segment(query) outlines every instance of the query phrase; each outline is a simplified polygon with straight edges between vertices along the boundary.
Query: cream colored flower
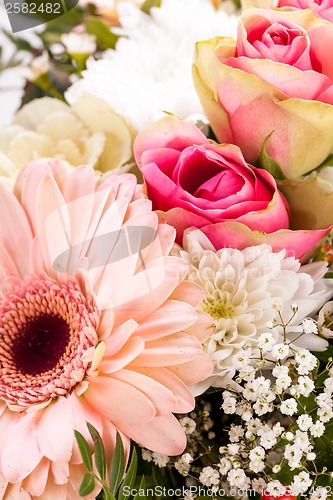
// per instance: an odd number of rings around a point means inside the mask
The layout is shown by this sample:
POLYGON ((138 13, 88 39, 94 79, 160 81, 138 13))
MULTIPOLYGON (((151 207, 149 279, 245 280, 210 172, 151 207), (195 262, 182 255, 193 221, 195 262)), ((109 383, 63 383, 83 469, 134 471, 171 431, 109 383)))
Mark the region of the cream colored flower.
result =
POLYGON ((132 154, 132 133, 124 119, 117 115, 109 105, 95 97, 85 94, 71 107, 56 99, 46 97, 37 99, 26 105, 18 112, 10 126, 0 127, 0 176, 15 178, 18 170, 28 162, 50 157, 65 160, 74 166, 85 164, 90 164, 97 170, 103 172, 118 169, 131 160, 132 154))
POLYGON ((27 67, 23 69, 23 73, 27 80, 33 82, 48 72, 50 68, 50 64, 48 52, 45 49, 41 55, 32 59, 30 63, 27 67))
POLYGON ((70 54, 80 54, 89 55, 95 52, 96 48, 96 39, 95 35, 91 35, 86 33, 80 33, 73 32, 69 33, 65 33, 61 35, 61 41, 65 47, 66 51, 70 54))

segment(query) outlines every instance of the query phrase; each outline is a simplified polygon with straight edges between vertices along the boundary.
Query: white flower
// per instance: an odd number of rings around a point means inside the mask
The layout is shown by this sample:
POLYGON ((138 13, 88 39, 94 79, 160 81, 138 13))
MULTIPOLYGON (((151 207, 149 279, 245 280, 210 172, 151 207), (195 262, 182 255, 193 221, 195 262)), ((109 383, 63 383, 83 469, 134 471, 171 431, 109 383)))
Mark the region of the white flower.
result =
POLYGON ((250 486, 250 481, 248 477, 246 475, 243 469, 239 468, 237 469, 232 469, 232 470, 228 472, 227 479, 230 485, 230 486, 234 486, 242 489, 247 488, 250 486))
POLYGON ((283 377, 289 374, 289 370, 288 366, 282 365, 277 364, 273 369, 272 372, 273 376, 277 378, 283 377))
POLYGON ((298 473, 300 474, 294 476, 292 484, 290 485, 291 491, 291 493, 295 495, 296 496, 300 495, 306 492, 308 488, 312 485, 312 481, 309 474, 308 473, 303 471, 303 472, 298 473))
POLYGON ((321 487, 317 487, 311 494, 309 498, 309 500, 326 500, 329 494, 329 490, 325 488, 320 486, 321 487))
MULTIPOLYGON (((329 301, 322 307, 323 308, 319 311, 317 323, 318 321, 318 327, 320 334, 326 338, 332 338, 333 336, 333 301, 329 301)), ((332 173, 333 171, 332 167, 330 167, 332 169, 332 173)))
POLYGON ((229 444, 227 445, 228 453, 229 455, 234 456, 238 454, 240 449, 240 445, 238 444, 232 443, 234 444, 229 444))
POLYGON ((77 55, 82 54, 87 56, 95 52, 96 48, 96 39, 95 35, 91 35, 86 33, 78 33, 73 31, 69 33, 63 33, 60 38, 67 52, 72 55, 77 55))
POLYGON ((266 493, 273 496, 277 496, 277 497, 285 494, 286 490, 285 486, 283 486, 278 480, 274 480, 276 481, 269 482, 266 487, 266 493))
POLYGON ((288 345, 280 343, 273 346, 271 354, 275 359, 280 360, 285 359, 288 355, 290 350, 288 345))
POLYGON ((83 75, 83 79, 75 83, 67 93, 66 97, 69 102, 74 102, 82 93, 87 92, 105 100, 115 109, 121 113, 136 130, 141 129, 164 111, 171 112, 182 118, 187 117, 192 114, 202 114, 202 107, 194 88, 191 69, 195 42, 223 34, 225 36, 236 36, 238 17, 228 15, 221 9, 217 11, 209 0, 163 0, 161 8, 152 8, 150 17, 141 12, 139 8, 129 4, 124 4, 119 7, 119 15, 122 28, 117 31, 124 36, 117 42, 116 50, 106 52, 102 60, 88 60, 87 69, 83 75))
POLYGON ((220 461, 219 466, 220 474, 224 476, 225 475, 226 475, 228 471, 232 468, 232 463, 227 458, 223 457, 219 459, 221 460, 220 461))
MULTIPOLYGON (((101 172, 118 169, 132 158, 132 132, 124 120, 119 116, 104 102, 92 96, 84 95, 71 107, 57 99, 46 97, 34 100, 22 107, 16 114, 11 125, 6 127, 0 127, 0 152, 7 156, 7 163, 11 164, 15 175, 27 162, 48 158, 64 160, 73 166, 89 164, 101 172)), ((3 159, 0 154, 0 175, 3 169, 3 159)))
POLYGON ((191 463, 193 460, 192 456, 188 453, 184 453, 174 464, 174 466, 179 473, 186 476, 190 469, 191 465, 191 463))
POLYGON ((299 467, 301 459, 302 459, 303 453, 299 446, 297 444, 295 445, 291 445, 289 444, 285 446, 284 457, 288 462, 288 466, 289 466, 291 470, 293 470, 299 467))
POLYGON ((218 471, 210 466, 203 468, 199 476, 199 481, 205 486, 209 487, 218 485, 220 480, 220 476, 219 471, 218 471))
POLYGON ((251 460, 249 463, 249 467, 253 472, 257 473, 262 472, 265 468, 265 462, 259 459, 255 459, 257 460, 251 460))
MULTIPOLYGON (((261 335, 267 333, 267 322, 275 319, 276 313, 273 305, 278 298, 281 303, 281 314, 290 319, 290 305, 297 299, 300 306, 291 323, 298 324, 314 310, 318 310, 321 304, 331 292, 324 279, 319 278, 326 269, 326 264, 316 262, 317 266, 300 266, 300 262, 292 258, 285 258, 286 251, 274 253, 269 245, 260 245, 246 248, 242 251, 230 248, 226 248, 216 251, 206 236, 199 230, 194 230, 186 234, 184 241, 184 250, 179 253, 190 265, 189 280, 202 286, 206 294, 200 308, 210 314, 215 324, 215 330, 205 344, 205 349, 213 361, 214 371, 211 377, 195 389, 197 394, 201 393, 210 386, 225 387, 235 372, 232 360, 235 355, 244 355, 243 347, 248 346, 256 349, 261 335), (306 272, 310 270, 314 277, 306 272), (290 280, 294 282, 290 288, 290 280)), ((289 346, 283 343, 282 328, 276 325, 272 332, 272 336, 279 341, 278 346, 273 345, 272 354, 276 353, 278 359, 284 359, 288 354, 289 346)), ((311 344, 316 343, 316 350, 322 350, 328 343, 316 335, 302 335, 311 344)), ((292 324, 287 334, 288 340, 294 340, 296 347, 303 339, 296 339, 299 335, 294 333, 292 324)))
POLYGON ((266 332, 266 333, 261 334, 258 339, 258 347, 264 351, 265 352, 269 352, 272 348, 275 345, 276 341, 273 336, 270 332, 266 332))
POLYGON ((285 375, 278 378, 277 377, 276 383, 276 387, 281 395, 284 389, 289 388, 292 382, 291 376, 285 375))
POLYGON ((149 450, 145 449, 141 449, 141 453, 143 460, 148 461, 146 462, 151 462, 152 460, 152 452, 149 450))
POLYGON ((263 447, 259 446, 257 446, 251 450, 250 451, 249 456, 250 460, 253 460, 264 459, 265 455, 265 451, 263 447))
POLYGON ((306 414, 304 414, 299 417, 298 416, 297 423, 298 427, 303 431, 307 431, 313 424, 313 422, 312 417, 306 414))
POLYGON ((306 375, 310 372, 317 366, 318 360, 317 358, 306 349, 300 349, 295 353, 296 369, 298 373, 302 375, 306 375))
POLYGON ((30 63, 29 66, 25 67, 23 72, 26 79, 32 82, 36 81, 39 78, 43 75, 49 72, 50 68, 50 64, 48 52, 45 49, 41 55, 33 58, 30 63))
POLYGON ((262 478, 257 479, 257 478, 252 480, 252 487, 254 491, 260 494, 261 494, 265 491, 266 487, 266 483, 264 479, 262 478))
POLYGON ((258 433, 262 426, 262 422, 257 418, 253 419, 250 419, 248 423, 248 429, 251 433, 256 434, 258 433))
POLYGON ((298 383, 295 388, 298 394, 303 396, 308 397, 314 389, 315 385, 313 381, 310 377, 306 376, 300 376, 298 379, 298 383))
POLYGON ((237 402, 236 398, 232 397, 225 397, 222 406, 223 411, 227 414, 234 414, 236 411, 236 406, 237 402))
POLYGON ((153 452, 152 455, 152 459, 155 464, 156 465, 161 468, 163 468, 166 466, 170 459, 168 456, 153 452))
POLYGON ((291 398, 287 399, 281 403, 280 408, 281 413, 291 416, 295 414, 297 410, 297 402, 294 398, 291 398))
POLYGON ((273 430, 267 432, 260 437, 260 445, 266 449, 270 449, 276 444, 277 440, 276 436, 273 430))
POLYGON ((318 332, 317 324, 316 323, 313 319, 309 318, 305 318, 301 323, 302 328, 304 333, 307 334, 314 333, 312 334, 317 334, 318 332))
POLYGON ((179 420, 179 421, 182 426, 184 429, 186 434, 189 435, 190 435, 195 431, 196 427, 196 423, 192 418, 188 417, 184 417, 179 420))
POLYGON ((311 435, 315 437, 320 437, 324 434, 325 430, 325 426, 323 422, 319 421, 316 422, 316 423, 311 426, 310 431, 311 435))
POLYGON ((240 438, 241 438, 244 436, 244 432, 245 432, 242 426, 232 424, 229 433, 229 438, 230 442, 239 442, 240 438))

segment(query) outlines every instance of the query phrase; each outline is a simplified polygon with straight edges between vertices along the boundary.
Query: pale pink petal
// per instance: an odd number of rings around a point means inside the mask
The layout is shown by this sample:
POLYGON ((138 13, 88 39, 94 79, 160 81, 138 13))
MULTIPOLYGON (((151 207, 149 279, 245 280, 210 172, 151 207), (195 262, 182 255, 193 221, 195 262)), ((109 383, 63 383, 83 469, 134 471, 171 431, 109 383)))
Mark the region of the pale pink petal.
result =
POLYGON ((115 308, 115 324, 118 325, 130 317, 139 322, 150 314, 160 306, 168 297, 177 285, 179 277, 177 272, 168 268, 158 267, 159 268, 148 269, 136 275, 130 280, 121 286, 113 298, 113 304, 115 308))
MULTIPOLYGON (((70 404, 72 412, 74 425, 73 425, 75 430, 79 431, 85 438, 86 440, 90 441, 90 435, 87 428, 86 422, 91 423, 97 430, 102 436, 103 430, 102 417, 95 411, 91 407, 84 398, 77 396, 74 391, 68 399, 68 403, 70 404)), ((74 439, 73 444, 73 451, 71 459, 71 463, 78 464, 82 463, 82 458, 77 445, 76 439, 74 439)))
POLYGON ((179 422, 172 414, 168 416, 157 416, 146 425, 129 425, 122 422, 118 422, 118 427, 127 435, 142 446, 158 453, 173 456, 180 454, 184 449, 186 445, 186 437, 184 431, 179 422))
MULTIPOLYGON (((67 497, 67 484, 63 484, 61 485, 57 484, 53 481, 48 481, 48 482, 45 489, 41 499, 37 498, 33 500, 68 500, 67 497)), ((29 500, 31 500, 31 497, 29 497, 29 500)))
POLYGON ((66 462, 62 462, 59 461, 55 462, 51 462, 51 468, 54 479, 54 482, 59 485, 66 485, 68 481, 69 475, 69 464, 66 462))
POLYGON ((32 233, 26 216, 21 206, 11 192, 1 182, 0 187, 0 218, 1 222, 0 227, 0 235, 1 245, 9 255, 15 256, 17 268, 20 276, 27 274, 30 270, 29 254, 27 251, 32 242, 32 233))
POLYGON ((160 368, 136 367, 135 371, 143 374, 155 380, 167 388, 173 393, 175 398, 177 402, 177 406, 174 412, 177 413, 183 413, 192 411, 194 407, 195 403, 194 399, 188 387, 175 375, 169 369, 162 367, 160 368))
POLYGON ((196 322, 191 326, 186 329, 187 333, 195 337, 202 343, 206 341, 213 332, 214 326, 212 318, 210 315, 202 311, 198 311, 198 318, 196 322))
POLYGON ((83 396, 90 406, 103 417, 108 418, 114 422, 122 421, 131 424, 139 422, 145 423, 150 421, 155 415, 155 408, 145 395, 131 386, 119 380, 110 377, 102 376, 89 379, 89 387, 83 396))
POLYGON ((161 223, 165 223, 173 226, 176 230, 177 234, 176 238, 176 242, 181 246, 184 231, 188 228, 193 226, 199 228, 206 226, 209 221, 205 218, 195 214, 181 208, 173 208, 165 212, 157 211, 158 216, 161 223))
POLYGON ((110 374, 119 370, 123 368, 130 363, 139 355, 144 351, 145 345, 144 341, 140 337, 136 337, 128 340, 123 348, 116 354, 109 358, 105 356, 99 365, 97 369, 101 372, 110 374))
POLYGON ((28 491, 31 495, 36 496, 41 496, 45 489, 49 476, 50 462, 47 458, 43 458, 33 472, 24 480, 22 485, 26 491, 28 491))
POLYGON ((213 368, 211 360, 209 356, 204 353, 203 352, 200 356, 182 364, 171 366, 169 368, 171 372, 172 372, 184 382, 188 387, 204 380, 211 375, 213 368))
POLYGON ((186 303, 168 300, 159 308, 141 322, 134 335, 140 335, 145 341, 157 339, 185 329, 194 324, 197 320, 197 314, 194 308, 186 303))
POLYGON ((46 457, 53 461, 68 462, 71 458, 74 437, 73 430, 74 425, 72 413, 70 405, 67 399, 63 397, 58 397, 56 401, 52 402, 45 410, 38 426, 37 434, 38 444, 41 450, 46 457))
POLYGON ((20 482, 17 483, 12 485, 9 485, 6 491, 6 495, 4 498, 7 500, 31 500, 31 497, 29 493, 24 489, 23 488, 20 482))
POLYGON ((136 371, 122 369, 113 375, 116 379, 124 382, 136 388, 147 396, 154 406, 158 415, 165 414, 177 411, 177 402, 172 392, 162 384, 147 376, 136 371))
POLYGON ((107 356, 111 356, 115 354, 120 351, 127 341, 132 335, 133 333, 138 327, 138 323, 131 319, 128 320, 119 326, 119 327, 114 329, 108 339, 105 340, 106 348, 104 355, 107 356))
POLYGON ((159 367, 176 365, 190 360, 202 353, 202 347, 198 340, 185 333, 177 333, 164 338, 147 342, 146 347, 142 354, 135 359, 132 364, 134 366, 145 366, 150 367, 155 366, 159 367))
POLYGON ((202 288, 198 285, 187 281, 182 281, 184 282, 180 283, 170 296, 170 300, 176 300, 186 302, 193 306, 199 305, 204 298, 205 294, 202 288))
POLYGON ((1 457, 1 468, 3 473, 8 480, 13 483, 20 481, 29 475, 37 466, 43 457, 43 454, 38 445, 37 438, 37 430, 40 416, 38 411, 33 413, 23 414, 18 422, 8 430, 1 457), (22 450, 28 450, 30 451, 22 454, 22 450))

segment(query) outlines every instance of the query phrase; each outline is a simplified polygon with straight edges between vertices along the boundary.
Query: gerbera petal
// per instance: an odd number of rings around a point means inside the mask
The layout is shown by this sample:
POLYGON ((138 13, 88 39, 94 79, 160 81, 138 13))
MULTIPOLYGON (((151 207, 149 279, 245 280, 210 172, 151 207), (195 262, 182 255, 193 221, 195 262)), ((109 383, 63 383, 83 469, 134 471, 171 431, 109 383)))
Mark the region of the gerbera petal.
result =
POLYGON ((168 367, 174 374, 182 380, 182 382, 188 386, 192 385, 207 378, 212 373, 213 367, 212 363, 210 359, 207 355, 201 355, 196 358, 181 364, 168 367))
POLYGON ((1 221, 0 230, 0 235, 1 245, 8 254, 16 257, 16 265, 21 277, 30 271, 29 264, 29 256, 25 249, 32 244, 32 235, 30 227, 24 211, 12 193, 2 184, 0 184, 0 217, 1 221))
POLYGON ((19 421, 8 430, 1 457, 1 468, 6 478, 13 483, 20 481, 30 474, 37 466, 43 457, 43 454, 38 445, 37 438, 37 428, 40 415, 35 413, 23 414, 19 421), (22 450, 28 450, 28 453, 22 453, 22 450))
POLYGON ((126 422, 130 424, 137 422, 145 423, 150 421, 155 415, 155 408, 145 395, 133 387, 119 380, 110 377, 102 376, 89 379, 89 387, 84 394, 84 397, 90 406, 103 417, 108 418, 114 422, 126 422))
POLYGON ((45 410, 38 426, 37 435, 38 444, 41 450, 46 457, 53 461, 68 462, 70 459, 72 451, 74 437, 73 432, 73 418, 71 408, 66 398, 60 397, 48 406, 45 410))
POLYGON ((163 415, 161 416, 157 416, 147 424, 143 425, 129 425, 119 421, 118 426, 123 432, 140 445, 158 453, 174 456, 180 454, 184 449, 186 445, 186 438, 183 429, 174 415, 163 415))
POLYGON ((151 341, 146 343, 146 348, 132 363, 133 366, 145 366, 149 367, 154 366, 170 366, 185 362, 190 360, 202 353, 202 348, 198 340, 184 333, 177 333, 172 335, 168 336, 167 340, 162 339, 151 341))
POLYGON ((32 495, 37 497, 42 495, 45 489, 47 483, 50 465, 50 461, 46 458, 43 458, 31 474, 24 480, 22 485, 24 489, 28 491, 32 495))
POLYGON ((145 344, 143 340, 139 337, 135 337, 128 340, 122 349, 116 354, 109 358, 105 356, 98 367, 98 371, 109 374, 114 372, 123 368, 134 360, 145 348, 145 344))
POLYGON ((135 321, 130 319, 124 323, 117 328, 113 330, 109 338, 105 340, 106 348, 105 352, 105 356, 111 356, 115 354, 120 351, 127 341, 132 335, 137 328, 139 324, 135 321))
POLYGON ((174 333, 183 330, 192 325, 196 322, 198 316, 194 308, 187 304, 176 301, 168 300, 159 308, 141 322, 135 333, 137 335, 141 336, 145 341, 157 339, 174 333))
POLYGON ((163 304, 178 283, 179 276, 177 272, 168 268, 158 267, 141 272, 133 277, 133 279, 121 286, 113 298, 113 304, 115 308, 115 324, 117 325, 126 319, 130 310, 130 315, 135 321, 139 322, 146 317, 163 304))
POLYGON ((113 377, 126 383, 136 388, 147 396, 154 406, 158 415, 177 411, 177 402, 172 392, 166 387, 150 377, 136 371, 134 371, 123 369, 114 374, 113 377))
POLYGON ((162 367, 160 368, 136 367, 135 370, 136 373, 141 373, 155 380, 161 384, 169 389, 174 395, 176 399, 177 403, 177 408, 172 412, 179 413, 183 413, 192 411, 194 407, 195 403, 194 399, 191 393, 186 385, 175 375, 169 369, 162 367))

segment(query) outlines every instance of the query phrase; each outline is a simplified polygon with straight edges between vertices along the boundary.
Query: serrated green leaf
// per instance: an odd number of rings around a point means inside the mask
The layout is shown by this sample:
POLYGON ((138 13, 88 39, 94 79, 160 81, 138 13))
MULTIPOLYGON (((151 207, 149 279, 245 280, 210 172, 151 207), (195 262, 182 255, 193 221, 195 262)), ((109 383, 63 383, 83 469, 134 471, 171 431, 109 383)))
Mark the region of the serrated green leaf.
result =
POLYGON ((141 491, 146 489, 146 483, 145 478, 143 475, 137 492, 137 493, 133 499, 134 500, 148 500, 148 497, 145 495, 140 495, 141 491))
POLYGON ((272 131, 265 139, 263 143, 261 151, 257 160, 255 162, 260 164, 258 165, 270 173, 275 179, 284 181, 285 177, 280 167, 277 162, 270 157, 266 150, 266 145, 274 131, 272 131))
POLYGON ((113 458, 112 459, 109 475, 110 481, 110 488, 114 495, 115 495, 118 489, 125 470, 125 457, 123 445, 121 437, 117 431, 116 440, 116 444, 113 458))
POLYGON ((148 14, 149 14, 152 7, 161 7, 161 0, 146 0, 143 4, 141 8, 142 11, 148 14))
POLYGON ((104 447, 102 439, 98 432, 93 425, 87 422, 87 426, 90 434, 93 440, 94 446, 94 450, 95 456, 94 456, 96 468, 103 482, 105 481, 106 475, 106 456, 104 447))
POLYGON ((80 453, 84 464, 87 469, 91 472, 93 468, 92 465, 92 458, 90 448, 88 443, 82 434, 78 431, 74 430, 75 437, 77 441, 80 453))
POLYGON ((131 459, 130 464, 127 471, 123 481, 120 487, 118 495, 118 500, 128 500, 128 496, 124 494, 124 490, 125 486, 129 490, 133 489, 135 482, 137 471, 137 463, 138 465, 137 454, 136 449, 133 447, 131 459))
POLYGON ((97 46, 102 50, 110 49, 114 49, 118 40, 121 37, 111 32, 107 24, 100 19, 96 17, 90 17, 85 23, 87 33, 92 34, 90 35, 95 35, 96 39, 97 46))
POLYGON ((91 473, 86 473, 83 478, 82 482, 80 486, 79 493, 80 496, 85 496, 90 494, 93 490, 95 486, 95 482, 94 478, 91 473))

